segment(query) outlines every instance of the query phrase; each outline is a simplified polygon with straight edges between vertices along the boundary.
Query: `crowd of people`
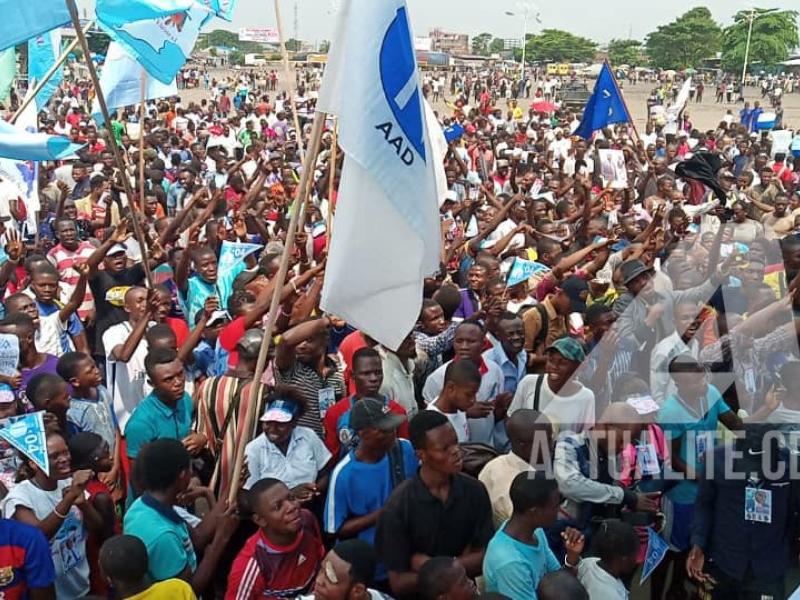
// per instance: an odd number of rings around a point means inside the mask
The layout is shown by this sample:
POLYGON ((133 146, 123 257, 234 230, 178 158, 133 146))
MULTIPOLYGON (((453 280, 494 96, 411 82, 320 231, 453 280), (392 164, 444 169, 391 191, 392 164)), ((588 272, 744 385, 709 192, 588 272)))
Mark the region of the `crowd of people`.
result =
POLYGON ((774 132, 754 132, 745 120, 721 118, 718 128, 700 132, 683 117, 679 135, 649 122, 642 138, 626 123, 602 129, 590 141, 570 136, 581 116, 565 110, 541 114, 499 92, 503 74, 460 78, 440 124, 453 131, 444 165, 449 190, 441 200, 442 268, 425 280, 419 320, 398 348, 389 348, 319 307, 343 154, 333 152, 334 131, 324 132, 306 204, 298 186, 316 98, 301 82, 294 96, 300 130, 296 130, 287 93, 274 91, 269 72, 212 86, 200 104, 173 98, 119 110, 105 132, 88 117, 88 84, 65 81, 40 116, 41 129, 86 145, 72 159, 39 164, 37 204, 4 179, 0 184, 2 335, 18 339, 19 363, 14 373, 0 375, 0 424, 43 411, 49 469, 0 438, 0 594, 7 598, 315 598, 319 600, 511 598, 624 600, 633 586, 641 598, 785 599, 800 510, 796 488, 800 405, 792 390, 799 384, 800 158, 773 149, 774 132), (281 299, 263 377, 255 382, 272 295, 281 299), (622 151, 626 184, 606 179, 600 159, 606 149, 622 151), (300 229, 287 253, 286 236, 292 211, 300 211, 300 229), (653 535, 669 546, 662 561, 650 565, 653 535), (284 253, 289 257, 289 277, 276 281, 284 253), (124 164, 116 163, 110 144, 120 147, 124 164), (650 588, 637 583, 645 568, 650 588))

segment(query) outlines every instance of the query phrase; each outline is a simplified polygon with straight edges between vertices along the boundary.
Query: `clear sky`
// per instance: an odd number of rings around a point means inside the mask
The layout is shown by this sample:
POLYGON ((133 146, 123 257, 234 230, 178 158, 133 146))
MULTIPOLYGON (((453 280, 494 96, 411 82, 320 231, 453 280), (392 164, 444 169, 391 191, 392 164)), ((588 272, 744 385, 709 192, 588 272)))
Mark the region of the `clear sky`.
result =
MULTIPOLYGON (((533 32, 543 27, 561 29, 604 43, 613 38, 627 38, 630 34, 636 39, 642 39, 658 26, 669 22, 695 6, 707 6, 719 24, 728 25, 736 11, 756 6, 767 8, 789 8, 795 3, 776 0, 709 0, 703 2, 692 0, 571 0, 548 1, 540 0, 536 3, 542 24, 530 23, 533 32)), ((505 11, 518 12, 522 0, 407 0, 415 35, 424 36, 433 27, 474 35, 485 30, 503 38, 522 38, 523 19, 506 16, 505 11)), ((298 23, 299 37, 311 43, 331 38, 334 26, 336 6, 343 0, 295 0, 298 8, 298 23)), ((222 28, 236 30, 240 27, 275 27, 274 0, 239 0, 233 23, 216 20, 210 25, 211 29, 222 28)), ((294 0, 280 0, 286 38, 294 36, 294 0)))

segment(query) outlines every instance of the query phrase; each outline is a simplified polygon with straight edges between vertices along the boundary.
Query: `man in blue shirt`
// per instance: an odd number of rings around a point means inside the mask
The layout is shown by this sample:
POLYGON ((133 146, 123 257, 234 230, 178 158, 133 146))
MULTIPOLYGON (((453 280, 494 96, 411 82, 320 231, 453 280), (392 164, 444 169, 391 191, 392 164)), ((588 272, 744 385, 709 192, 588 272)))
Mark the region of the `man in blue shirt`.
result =
MULTIPOLYGON (((541 579, 545 574, 562 569, 562 559, 557 558, 551 551, 543 528, 553 526, 558 516, 560 497, 557 482, 541 470, 534 473, 525 472, 518 474, 511 483, 510 494, 513 506, 513 514, 494 535, 487 548, 483 565, 483 571, 487 592, 496 592, 514 600, 536 600, 536 590, 541 579)), ((584 545, 584 536, 574 528, 567 528, 562 534, 566 551, 563 566, 573 570, 577 568, 584 545)))
POLYGON ((739 112, 740 124, 745 126, 749 131, 752 118, 752 111, 750 108, 749 102, 745 102, 743 108, 739 112))
POLYGON ((167 438, 180 441, 191 454, 196 455, 207 443, 206 437, 191 430, 193 404, 190 396, 185 391, 185 374, 183 365, 174 350, 161 348, 152 348, 145 359, 145 367, 147 375, 153 387, 153 391, 142 401, 133 413, 125 428, 125 436, 127 443, 127 454, 131 462, 131 472, 134 472, 134 463, 144 445, 155 440, 167 438))
POLYGON ((753 109, 750 116, 750 123, 749 130, 753 132, 757 131, 758 120, 762 113, 764 112, 760 105, 760 101, 755 101, 753 109))
MULTIPOLYGON (((373 398, 365 398, 356 402, 350 412, 350 425, 358 434, 358 446, 347 454, 334 469, 330 481, 323 521, 325 532, 343 539, 356 537, 374 544, 375 527, 382 508, 397 485, 414 474, 419 465, 413 448, 408 440, 396 438, 397 427, 404 421, 404 417, 394 413, 380 400, 373 398)), ((380 565, 376 576, 378 581, 385 581, 388 576, 384 565, 380 565)))
POLYGON ((501 368, 504 380, 504 391, 513 395, 517 388, 519 381, 526 375, 527 353, 524 349, 525 336, 524 325, 520 316, 510 312, 504 312, 498 317, 497 330, 497 338, 500 344, 483 353, 483 359, 492 361, 501 368))

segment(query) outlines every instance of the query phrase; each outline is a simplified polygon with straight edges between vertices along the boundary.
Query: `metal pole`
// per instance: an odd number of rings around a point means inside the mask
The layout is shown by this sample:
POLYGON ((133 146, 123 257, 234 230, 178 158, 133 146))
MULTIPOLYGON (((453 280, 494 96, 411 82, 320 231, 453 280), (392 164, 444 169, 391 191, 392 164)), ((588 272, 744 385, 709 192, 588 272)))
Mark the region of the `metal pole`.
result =
POLYGON ((527 8, 523 13, 523 31, 522 46, 521 69, 521 73, 520 77, 521 81, 524 79, 525 71, 526 47, 527 27, 528 10, 527 12, 527 8))
MULTIPOLYGON (((76 38, 71 42, 67 46, 51 67, 45 74, 40 81, 37 82, 32 93, 28 94, 18 109, 10 119, 10 123, 13 124, 35 98, 59 68, 66 60, 70 54, 80 42, 76 34, 76 38)), ((84 35, 94 25, 94 21, 90 21, 84 30, 84 35)))
POLYGON ((143 270, 149 287, 153 287, 152 275, 148 263, 147 248, 134 205, 135 194, 128 176, 125 163, 116 141, 111 124, 111 120, 96 70, 91 58, 87 40, 80 26, 79 15, 75 0, 65 0, 80 44, 84 55, 101 112, 104 119, 104 125, 108 135, 110 147, 120 172, 123 185, 131 212, 131 218, 134 234, 141 248, 143 270))
POLYGON ((749 22, 748 33, 746 43, 741 85, 743 89, 744 87, 748 61, 749 57, 749 51, 751 40, 753 25, 755 18, 755 9, 752 9, 749 16, 749 22))

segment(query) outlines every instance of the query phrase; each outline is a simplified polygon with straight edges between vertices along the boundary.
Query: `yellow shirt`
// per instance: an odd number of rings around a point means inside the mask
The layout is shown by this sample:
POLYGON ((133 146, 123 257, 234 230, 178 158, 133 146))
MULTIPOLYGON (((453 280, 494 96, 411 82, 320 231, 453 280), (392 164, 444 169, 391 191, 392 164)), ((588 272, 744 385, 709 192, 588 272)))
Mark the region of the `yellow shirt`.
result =
POLYGON ((190 585, 184 581, 179 579, 169 579, 154 584, 144 591, 139 594, 128 597, 128 600, 197 600, 196 596, 193 591, 190 585))

